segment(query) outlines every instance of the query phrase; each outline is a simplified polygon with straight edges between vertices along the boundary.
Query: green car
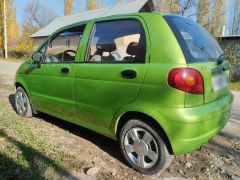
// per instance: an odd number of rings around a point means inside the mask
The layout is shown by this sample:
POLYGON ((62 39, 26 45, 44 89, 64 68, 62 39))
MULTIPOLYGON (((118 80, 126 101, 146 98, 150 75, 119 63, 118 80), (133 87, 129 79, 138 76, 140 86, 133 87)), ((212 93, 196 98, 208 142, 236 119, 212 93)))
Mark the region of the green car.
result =
POLYGON ((233 97, 228 87, 229 71, 229 63, 219 46, 206 30, 192 20, 171 14, 149 13, 137 13, 133 14, 114 16, 81 22, 61 29, 48 38, 31 57, 21 65, 16 76, 16 86, 15 103, 18 114, 24 117, 30 117, 38 112, 42 112, 84 127, 118 141, 123 155, 129 166, 144 174, 155 174, 161 172, 169 166, 173 156, 192 152, 198 148, 219 132, 229 120, 233 97))

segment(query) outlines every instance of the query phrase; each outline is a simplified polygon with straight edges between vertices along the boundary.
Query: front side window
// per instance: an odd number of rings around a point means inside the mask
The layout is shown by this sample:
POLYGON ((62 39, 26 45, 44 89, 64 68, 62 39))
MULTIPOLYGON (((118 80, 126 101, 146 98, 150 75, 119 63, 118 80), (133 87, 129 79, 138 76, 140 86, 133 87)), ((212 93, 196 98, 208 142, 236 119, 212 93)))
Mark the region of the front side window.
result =
POLYGON ((223 55, 223 52, 220 47, 212 36, 201 26, 192 20, 176 16, 168 16, 168 15, 164 17, 174 33, 179 42, 188 62, 203 62, 212 61, 216 60, 223 55))
POLYGON ((144 63, 146 55, 146 40, 144 30, 140 22, 136 20, 118 20, 114 21, 100 22, 95 24, 93 31, 92 39, 91 39, 86 60, 86 61, 90 62, 103 63, 144 63))
POLYGON ((61 63, 74 62, 75 60, 76 52, 80 41, 84 30, 84 26, 80 26, 82 27, 77 27, 66 30, 62 32, 55 37, 49 41, 47 50, 45 56, 45 63, 61 63))

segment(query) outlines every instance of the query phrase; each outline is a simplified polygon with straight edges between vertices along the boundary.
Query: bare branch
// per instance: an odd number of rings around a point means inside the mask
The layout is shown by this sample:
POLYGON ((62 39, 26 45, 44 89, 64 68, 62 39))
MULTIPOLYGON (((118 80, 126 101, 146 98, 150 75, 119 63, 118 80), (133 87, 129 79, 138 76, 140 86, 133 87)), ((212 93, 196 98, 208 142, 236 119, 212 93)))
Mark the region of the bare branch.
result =
POLYGON ((51 22, 52 20, 56 18, 56 15, 53 10, 49 8, 44 6, 37 0, 31 0, 27 5, 25 8, 25 19, 24 23, 28 24, 32 26, 37 26, 40 28, 44 27, 45 26, 51 22))

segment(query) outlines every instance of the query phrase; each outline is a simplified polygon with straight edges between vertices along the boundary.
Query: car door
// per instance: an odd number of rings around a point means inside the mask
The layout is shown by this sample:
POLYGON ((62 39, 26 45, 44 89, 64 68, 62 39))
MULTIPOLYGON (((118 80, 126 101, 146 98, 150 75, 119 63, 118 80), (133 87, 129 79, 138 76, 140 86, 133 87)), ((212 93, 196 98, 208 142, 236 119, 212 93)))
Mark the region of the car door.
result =
POLYGON ((147 39, 147 33, 143 22, 136 18, 132 18, 128 19, 119 19, 97 22, 93 25, 91 37, 89 41, 87 50, 84 61, 76 66, 76 71, 74 88, 75 96, 75 105, 76 119, 79 119, 98 127, 109 128, 114 114, 119 108, 134 101, 138 94, 142 85, 147 70, 148 62, 147 64, 148 56, 147 50, 149 45, 147 39))
POLYGON ((62 31, 51 38, 40 48, 39 52, 44 53, 44 58, 40 65, 34 63, 29 66, 26 77, 30 92, 31 100, 35 108, 39 111, 44 112, 57 117, 71 121, 74 113, 74 89, 73 89, 76 64, 75 57, 77 53, 77 49, 83 33, 85 26, 79 26, 77 27, 69 28, 62 31))

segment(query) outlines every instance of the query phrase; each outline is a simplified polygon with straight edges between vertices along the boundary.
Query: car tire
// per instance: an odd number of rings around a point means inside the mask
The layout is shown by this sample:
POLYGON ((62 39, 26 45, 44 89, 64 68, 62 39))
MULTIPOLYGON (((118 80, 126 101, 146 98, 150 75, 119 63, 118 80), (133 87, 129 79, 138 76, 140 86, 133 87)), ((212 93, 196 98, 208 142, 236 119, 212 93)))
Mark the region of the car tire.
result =
POLYGON ((169 152, 166 143, 159 133, 156 127, 151 125, 145 121, 132 119, 127 122, 122 128, 119 135, 119 141, 121 150, 124 157, 128 164, 134 169, 144 174, 148 175, 152 175, 160 173, 164 171, 170 164, 173 158, 173 157, 169 152))
POLYGON ((15 109, 18 114, 23 117, 27 117, 28 118, 33 116, 31 103, 30 102, 27 94, 23 88, 21 87, 17 87, 15 95, 15 109))

